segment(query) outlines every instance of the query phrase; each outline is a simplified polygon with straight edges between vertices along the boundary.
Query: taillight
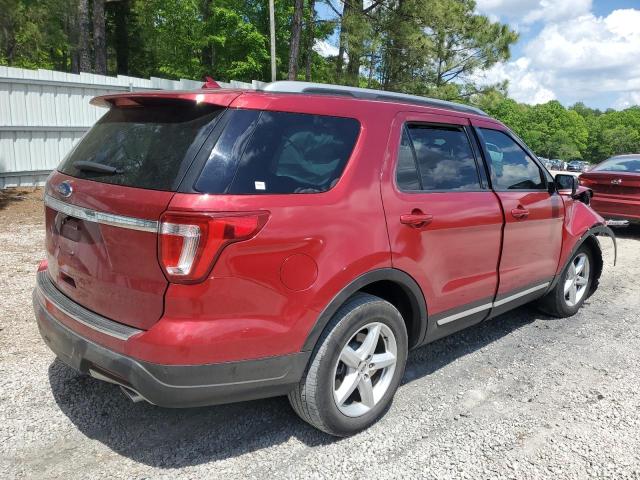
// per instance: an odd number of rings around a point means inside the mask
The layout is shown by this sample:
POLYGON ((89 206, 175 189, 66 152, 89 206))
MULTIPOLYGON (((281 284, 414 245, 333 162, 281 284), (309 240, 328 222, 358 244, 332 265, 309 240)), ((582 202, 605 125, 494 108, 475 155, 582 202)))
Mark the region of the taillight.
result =
POLYGON ((228 244, 249 239, 256 235, 266 222, 268 218, 268 212, 245 213, 239 214, 193 214, 173 213, 169 212, 162 216, 159 229, 159 260, 168 281, 178 283, 195 283, 203 281, 209 273, 221 251, 228 244))
POLYGON ((587 178, 580 176, 578 180, 579 180, 579 184, 583 186, 589 186, 593 184, 594 182, 591 180, 587 178))

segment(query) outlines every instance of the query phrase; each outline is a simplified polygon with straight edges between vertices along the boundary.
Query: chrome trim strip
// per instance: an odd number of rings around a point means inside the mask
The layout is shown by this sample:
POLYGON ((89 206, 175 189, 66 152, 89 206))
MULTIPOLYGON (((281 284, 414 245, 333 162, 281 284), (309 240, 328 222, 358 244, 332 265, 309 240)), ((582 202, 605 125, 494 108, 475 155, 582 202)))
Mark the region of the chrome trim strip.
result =
POLYGON ((502 299, 498 301, 493 302, 493 306, 496 307, 503 305, 511 301, 527 295, 536 291, 540 290, 549 286, 551 282, 546 282, 546 283, 535 286, 528 289, 509 296, 502 299))
POLYGON ((59 212, 69 216, 83 220, 111 226, 153 233, 157 233, 158 229, 158 222, 152 220, 140 219, 132 217, 101 212, 67 203, 51 196, 45 193, 44 201, 45 205, 59 212))
POLYGON ((550 285, 550 281, 545 283, 544 283, 509 296, 497 301, 472 308, 444 318, 437 320, 437 325, 441 326, 446 324, 488 309, 498 307, 517 299, 547 287, 550 285))
POLYGON ((144 331, 111 320, 101 316, 81 306, 66 296, 56 288, 46 271, 42 271, 37 274, 37 282, 36 293, 40 304, 46 311, 46 304, 45 299, 53 304, 60 311, 74 320, 91 329, 112 337, 125 341, 131 337, 144 331))
POLYGON ((493 305, 491 303, 483 305, 467 310, 458 313, 441 319, 437 321, 437 325, 440 326, 479 312, 490 309, 493 305))

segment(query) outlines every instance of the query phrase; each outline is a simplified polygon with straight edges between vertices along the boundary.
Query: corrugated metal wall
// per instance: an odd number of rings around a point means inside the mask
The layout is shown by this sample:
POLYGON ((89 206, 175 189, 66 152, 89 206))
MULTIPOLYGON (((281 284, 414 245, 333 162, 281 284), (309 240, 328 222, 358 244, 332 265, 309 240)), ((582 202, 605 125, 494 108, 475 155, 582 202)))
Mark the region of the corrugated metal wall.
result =
MULTIPOLYGON (((44 70, 29 70, 0 66, 0 189, 12 186, 29 186, 42 184, 50 171, 54 169, 74 144, 106 110, 89 104, 90 99, 98 95, 123 91, 164 89, 175 90, 199 88, 203 82, 190 80, 175 81, 157 78, 143 79, 125 76, 112 77, 85 73, 73 74, 44 70)), ((218 82, 224 87, 252 88, 252 84, 233 82, 229 84, 218 82)))

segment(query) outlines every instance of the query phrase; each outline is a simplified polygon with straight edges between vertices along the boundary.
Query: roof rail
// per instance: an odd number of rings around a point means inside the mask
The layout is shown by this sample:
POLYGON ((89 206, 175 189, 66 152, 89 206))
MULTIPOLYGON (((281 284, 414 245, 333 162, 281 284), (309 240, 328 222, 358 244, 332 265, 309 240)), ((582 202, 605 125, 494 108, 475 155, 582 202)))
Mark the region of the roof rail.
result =
POLYGON ((336 85, 297 81, 275 81, 267 84, 259 89, 267 92, 300 93, 334 95, 339 95, 362 99, 399 102, 426 106, 430 107, 441 108, 478 115, 487 116, 487 114, 478 108, 448 101, 419 96, 379 90, 336 85))

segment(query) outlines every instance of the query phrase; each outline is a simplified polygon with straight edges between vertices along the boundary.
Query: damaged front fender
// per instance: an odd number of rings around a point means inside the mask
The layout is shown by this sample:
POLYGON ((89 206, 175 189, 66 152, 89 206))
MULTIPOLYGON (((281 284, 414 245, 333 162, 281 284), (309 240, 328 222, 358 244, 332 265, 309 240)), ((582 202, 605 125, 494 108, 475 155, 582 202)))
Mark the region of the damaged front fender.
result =
POLYGON ((590 294, 594 292, 597 288, 604 264, 598 236, 606 236, 612 238, 614 249, 614 266, 617 261, 617 244, 614 232, 606 224, 605 220, 588 206, 580 201, 565 198, 565 216, 562 251, 555 279, 550 290, 560 278, 562 273, 576 253, 583 245, 588 245, 592 252, 595 264, 594 278, 590 294))
POLYGON ((612 238, 614 245, 614 266, 617 259, 617 246, 614 232, 607 226, 605 220, 597 213, 587 205, 579 201, 570 198, 565 198, 565 216, 563 236, 563 245, 557 273, 561 273, 566 264, 581 245, 590 238, 594 238, 603 235, 612 238))

